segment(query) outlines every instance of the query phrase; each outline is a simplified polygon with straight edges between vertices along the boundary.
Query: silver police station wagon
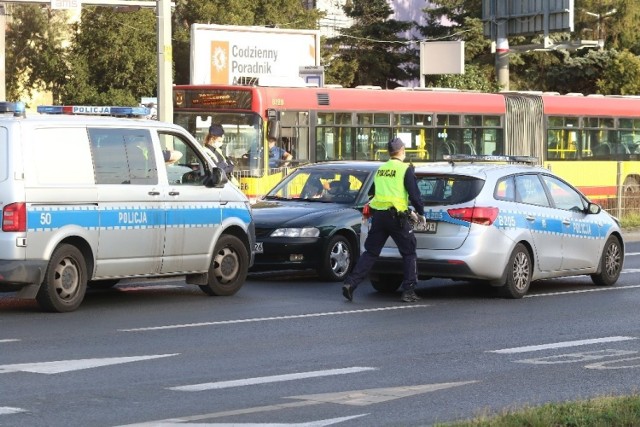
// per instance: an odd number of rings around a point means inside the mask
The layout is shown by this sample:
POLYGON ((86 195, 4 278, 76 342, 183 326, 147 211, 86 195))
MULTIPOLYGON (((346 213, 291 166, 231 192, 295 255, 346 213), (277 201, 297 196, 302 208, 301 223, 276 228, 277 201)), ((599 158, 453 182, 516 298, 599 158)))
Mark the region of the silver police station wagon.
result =
MULTIPOLYGON (((416 166, 416 176, 425 207, 426 227, 418 229, 414 226, 417 243, 418 273, 420 280, 434 277, 480 281, 498 288, 502 296, 509 298, 521 298, 526 294, 533 280, 588 274, 596 285, 609 286, 615 284, 623 268, 624 244, 618 221, 598 205, 591 202, 575 188, 546 169, 530 165, 535 159, 524 157, 468 156, 451 156, 447 162, 416 166)), ((393 240, 388 239, 370 275, 373 287, 380 292, 395 292, 402 282, 402 260, 393 240)), ((368 233, 369 221, 364 220, 361 237, 361 249, 368 233)))

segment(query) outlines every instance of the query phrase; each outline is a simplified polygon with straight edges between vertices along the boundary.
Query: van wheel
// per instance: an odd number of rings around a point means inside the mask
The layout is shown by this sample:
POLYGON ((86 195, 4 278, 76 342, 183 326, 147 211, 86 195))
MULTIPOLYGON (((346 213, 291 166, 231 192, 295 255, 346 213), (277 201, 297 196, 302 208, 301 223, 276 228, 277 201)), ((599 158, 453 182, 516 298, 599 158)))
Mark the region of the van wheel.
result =
POLYGON ((249 259, 246 248, 240 239, 231 235, 222 235, 216 244, 208 274, 208 285, 199 285, 201 290, 208 295, 213 296, 229 296, 235 294, 242 286, 246 278, 248 269, 249 259))
POLYGON ((36 300, 44 310, 55 312, 69 312, 78 308, 82 301, 85 295, 87 284, 87 279, 85 259, 80 251, 74 246, 67 244, 62 244, 53 252, 46 271, 44 280, 36 296, 36 300))
POLYGON ((353 263, 353 252, 350 243, 347 238, 341 235, 335 235, 329 242, 325 250, 322 260, 322 265, 320 271, 321 277, 327 281, 337 282, 343 280, 349 272, 353 263))
POLYGON ((622 267, 622 247, 619 239, 612 235, 607 241, 604 247, 600 262, 600 273, 590 275, 593 283, 599 286, 613 286, 618 279, 620 275, 622 267))
POLYGON ((371 275, 370 280, 374 289, 379 292, 384 293, 395 293, 402 284, 403 276, 401 276, 390 274, 378 274, 376 275, 371 275))
POLYGON ((530 286, 532 271, 531 257, 527 249, 523 244, 519 243, 515 248, 510 257, 506 269, 506 282, 499 290, 501 296, 513 299, 518 299, 523 297, 527 293, 530 286))
POLYGON ((105 280, 92 280, 88 281, 87 285, 89 288, 96 289, 109 289, 118 284, 120 280, 118 279, 109 279, 105 280))

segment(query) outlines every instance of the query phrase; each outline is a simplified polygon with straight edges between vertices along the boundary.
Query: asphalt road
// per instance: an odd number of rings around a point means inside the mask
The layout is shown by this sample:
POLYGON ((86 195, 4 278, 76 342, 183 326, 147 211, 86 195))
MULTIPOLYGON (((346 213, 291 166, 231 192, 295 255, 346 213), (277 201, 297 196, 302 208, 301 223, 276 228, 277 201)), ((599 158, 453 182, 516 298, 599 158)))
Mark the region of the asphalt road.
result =
POLYGON ((75 426, 172 425, 423 426, 528 405, 637 391, 640 371, 640 329, 637 310, 640 305, 640 243, 629 242, 623 276, 615 287, 595 287, 586 276, 534 283, 528 296, 520 300, 495 299, 486 289, 469 283, 436 280, 419 283, 420 304, 400 304, 398 295, 381 295, 365 284, 357 290, 353 304, 342 299, 339 283, 324 283, 307 274, 278 275, 270 274, 253 275, 237 295, 226 298, 206 297, 199 289, 174 281, 127 283, 107 291, 90 291, 79 311, 66 314, 42 314, 33 302, 18 300, 11 294, 0 294, 0 426, 75 426))

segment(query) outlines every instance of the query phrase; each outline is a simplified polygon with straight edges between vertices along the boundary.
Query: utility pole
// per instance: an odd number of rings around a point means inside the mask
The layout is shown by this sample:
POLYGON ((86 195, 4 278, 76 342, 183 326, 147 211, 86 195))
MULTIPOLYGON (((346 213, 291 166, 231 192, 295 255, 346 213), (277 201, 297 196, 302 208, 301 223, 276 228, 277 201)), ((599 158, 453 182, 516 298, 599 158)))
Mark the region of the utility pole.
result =
POLYGON ((173 114, 172 95, 171 91, 172 83, 171 63, 172 61, 171 32, 170 18, 171 14, 171 7, 175 7, 175 3, 169 0, 38 0, 9 0, 1 3, 0 18, 0 100, 6 100, 5 53, 6 48, 5 43, 6 17, 4 5, 8 3, 19 4, 50 4, 53 9, 77 9, 84 5, 119 7, 126 6, 156 8, 158 20, 157 24, 158 44, 157 54, 158 70, 158 81, 157 85, 158 97, 158 116, 159 120, 171 122, 173 114))

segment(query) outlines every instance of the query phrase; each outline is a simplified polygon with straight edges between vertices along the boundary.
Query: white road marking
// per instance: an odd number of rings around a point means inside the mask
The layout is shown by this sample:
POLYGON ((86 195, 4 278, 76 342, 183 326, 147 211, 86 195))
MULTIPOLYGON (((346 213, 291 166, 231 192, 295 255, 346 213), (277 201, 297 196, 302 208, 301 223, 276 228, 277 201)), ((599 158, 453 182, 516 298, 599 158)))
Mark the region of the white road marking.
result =
POLYGON ((623 269, 622 274, 627 273, 636 273, 640 272, 640 269, 623 269))
MULTIPOLYGON (((329 419, 298 423, 196 423, 198 424, 190 423, 186 425, 194 427, 278 427, 322 427, 340 423, 368 415, 369 414, 361 414, 359 415, 351 416, 329 419)), ((158 422, 134 424, 128 426, 131 427, 135 426, 138 427, 184 427, 185 425, 182 420, 168 420, 158 422)))
POLYGON ((9 407, 0 407, 0 415, 16 414, 17 413, 25 412, 27 411, 21 408, 9 407))
POLYGON ((0 343, 16 342, 20 341, 20 339, 0 339, 0 343))
MULTIPOLYGON (((331 393, 288 397, 288 399, 295 399, 300 401, 241 409, 210 413, 169 419, 132 424, 119 427, 163 427, 193 422, 217 418, 253 414, 330 403, 353 406, 367 406, 397 399, 474 383, 479 382, 473 379, 472 381, 432 384, 398 387, 359 390, 331 393)), ((189 426, 198 425, 220 425, 218 424, 188 424, 189 426)), ((279 424, 255 424, 270 426, 279 424)), ((309 425, 302 423, 297 425, 304 426, 309 425)), ((243 425, 230 423, 229 425, 243 425)), ((360 417, 368 414, 354 416, 360 417)))
POLYGON ((327 370, 303 372, 298 373, 258 377, 236 380, 215 382, 189 385, 173 387, 169 387, 170 390, 183 391, 199 391, 215 389, 220 389, 278 382, 290 381, 309 378, 349 374, 375 370, 378 369, 371 367, 352 367, 346 368, 327 370))
POLYGON ((50 362, 30 363, 16 364, 0 365, 0 374, 4 373, 23 372, 46 374, 54 374, 73 371, 112 365, 169 357, 178 355, 179 353, 173 354, 152 355, 144 356, 124 357, 85 359, 56 361, 50 362))
POLYGON ((332 312, 326 312, 295 315, 277 316, 273 317, 255 318, 231 320, 206 322, 183 324, 168 325, 162 326, 125 329, 119 329, 120 332, 134 332, 173 329, 195 327, 223 325, 245 323, 261 322, 279 320, 285 320, 307 318, 352 314, 358 314, 394 310, 411 309, 428 307, 431 305, 423 304, 416 305, 407 305, 356 310, 352 310, 332 312))
POLYGON ((552 292, 548 293, 534 294, 528 294, 523 297, 525 298, 530 298, 543 297, 563 295, 574 294, 586 293, 593 292, 617 291, 636 288, 640 288, 640 285, 632 285, 630 286, 619 286, 601 287, 588 289, 569 291, 552 292))
POLYGON ((608 337, 602 338, 581 340, 560 342, 540 345, 536 345, 519 347, 488 351, 489 353, 510 354, 528 352, 538 351, 550 349, 564 348, 594 344, 625 341, 638 339, 636 337, 616 336, 608 337))
POLYGON ((640 255, 640 252, 637 252, 633 253, 625 253, 625 256, 635 256, 640 255))

